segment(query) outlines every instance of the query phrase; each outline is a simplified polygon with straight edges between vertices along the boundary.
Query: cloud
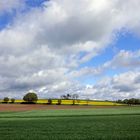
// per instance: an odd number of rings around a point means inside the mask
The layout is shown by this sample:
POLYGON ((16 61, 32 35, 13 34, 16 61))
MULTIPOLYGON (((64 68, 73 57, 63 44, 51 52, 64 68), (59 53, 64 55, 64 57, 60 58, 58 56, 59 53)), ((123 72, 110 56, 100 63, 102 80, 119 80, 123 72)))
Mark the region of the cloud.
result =
POLYGON ((69 74, 70 77, 76 77, 74 78, 83 77, 97 76, 102 75, 107 71, 110 69, 113 70, 118 70, 116 69, 123 70, 139 70, 140 68, 140 50, 134 51, 121 50, 115 55, 114 55, 112 59, 108 61, 103 64, 99 65, 95 67, 86 67, 88 66, 75 70, 71 71, 69 74))
POLYGON ((98 68, 89 67, 86 67, 82 68, 78 70, 74 70, 69 73, 69 77, 77 78, 80 77, 88 77, 100 75, 102 73, 102 69, 98 68))
POLYGON ((88 98, 101 100, 104 99, 109 100, 113 100, 129 98, 139 98, 140 96, 140 91, 139 86, 140 88, 140 83, 136 80, 140 78, 140 72, 135 71, 135 72, 130 71, 121 74, 115 75, 111 78, 112 77, 105 77, 96 84, 92 86, 91 85, 84 88, 85 89, 81 91, 83 98, 88 97, 88 98))
POLYGON ((118 69, 116 68, 123 69, 137 69, 135 68, 139 69, 140 67, 140 50, 134 51, 132 51, 120 50, 120 52, 114 56, 112 60, 105 63, 103 66, 104 70, 105 68, 109 68, 109 67, 113 69, 118 69))
MULTIPOLYGON (((29 11, 20 13, 15 17, 13 23, 0 31, 0 69, 1 89, 0 87, 1 94, 8 92, 7 95, 19 96, 20 90, 23 93, 31 89, 35 90, 40 93, 40 97, 45 97, 45 95, 49 94, 53 96, 59 96, 60 94, 69 92, 72 93, 78 93, 84 96, 82 92, 85 87, 73 79, 76 77, 83 77, 87 75, 97 75, 102 72, 102 68, 90 68, 87 66, 80 69, 80 65, 91 60, 94 57, 101 54, 104 49, 117 38, 117 36, 123 29, 136 33, 139 26, 140 17, 138 15, 139 8, 140 4, 138 0, 128 0, 127 3, 120 0, 111 1, 105 0, 100 1, 96 0, 78 0, 74 2, 65 0, 53 0, 44 2, 42 6, 30 9, 29 11)), ((117 67, 121 66, 128 67, 136 67, 139 63, 138 59, 140 54, 123 51, 116 56, 110 62, 106 63, 104 67, 117 67)), ((10 12, 11 10, 16 9, 20 6, 19 0, 14 0, 7 3, 7 0, 1 4, 0 11, 10 12)), ((98 96, 103 98, 113 96, 113 94, 107 94, 108 89, 102 89, 107 95, 103 94, 100 91, 98 96)), ((115 88, 109 89, 117 92, 115 88)), ((86 89, 85 92, 89 92, 86 89)))
POLYGON ((7 13, 11 12, 10 13, 14 10, 16 10, 23 6, 23 2, 19 0, 9 0, 11 1, 7 0, 3 0, 1 1, 0 2, 0 15, 4 13, 5 12, 9 12, 7 13))

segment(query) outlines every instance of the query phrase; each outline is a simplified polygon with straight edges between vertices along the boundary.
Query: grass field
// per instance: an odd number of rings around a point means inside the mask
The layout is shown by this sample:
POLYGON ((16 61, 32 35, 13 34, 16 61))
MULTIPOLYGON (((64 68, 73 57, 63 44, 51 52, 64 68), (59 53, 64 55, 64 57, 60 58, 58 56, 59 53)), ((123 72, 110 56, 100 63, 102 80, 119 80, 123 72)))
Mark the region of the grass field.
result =
POLYGON ((39 110, 35 111, 15 112, 0 112, 0 139, 5 140, 51 140, 49 139, 56 140, 112 140, 140 140, 140 107, 119 107, 117 108, 103 108, 99 109, 95 108, 96 109, 74 110, 39 110))

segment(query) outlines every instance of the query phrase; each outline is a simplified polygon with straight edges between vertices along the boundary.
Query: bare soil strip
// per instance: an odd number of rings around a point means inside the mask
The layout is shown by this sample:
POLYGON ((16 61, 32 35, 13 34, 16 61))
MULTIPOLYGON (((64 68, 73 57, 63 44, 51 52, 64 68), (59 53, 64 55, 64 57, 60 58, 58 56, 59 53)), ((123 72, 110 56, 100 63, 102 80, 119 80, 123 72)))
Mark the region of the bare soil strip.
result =
POLYGON ((38 110, 53 110, 68 109, 86 109, 101 108, 118 108, 121 106, 94 106, 78 105, 49 105, 33 104, 25 104, 27 105, 23 104, 0 104, 0 112, 7 111, 23 111, 38 110))

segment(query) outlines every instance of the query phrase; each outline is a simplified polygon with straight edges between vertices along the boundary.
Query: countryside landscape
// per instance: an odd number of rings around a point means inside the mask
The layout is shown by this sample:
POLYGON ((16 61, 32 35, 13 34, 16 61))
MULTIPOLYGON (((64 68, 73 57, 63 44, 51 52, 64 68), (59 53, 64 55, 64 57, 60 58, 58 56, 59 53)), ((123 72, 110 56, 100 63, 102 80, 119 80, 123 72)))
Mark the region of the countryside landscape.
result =
POLYGON ((0 140, 140 140, 140 0, 72 0, 0 0, 0 140))
MULTIPOLYGON (((126 99, 122 101, 118 100, 119 101, 106 101, 84 100, 76 99, 69 95, 61 96, 66 98, 64 99, 38 99, 37 94, 28 92, 22 99, 18 100, 12 98, 11 100, 7 97, 0 101, 1 102, 0 107, 0 121, 1 125, 0 130, 1 130, 0 134, 1 138, 5 140, 7 139, 11 140, 26 139, 32 140, 37 139, 71 139, 71 140, 75 139, 79 140, 84 139, 101 139, 106 140, 111 139, 113 140, 134 139, 138 140, 140 137, 139 133, 140 123, 139 118, 140 120, 140 100, 136 99, 132 99, 128 100, 126 99)), ((74 95, 75 98, 79 96, 74 95)))

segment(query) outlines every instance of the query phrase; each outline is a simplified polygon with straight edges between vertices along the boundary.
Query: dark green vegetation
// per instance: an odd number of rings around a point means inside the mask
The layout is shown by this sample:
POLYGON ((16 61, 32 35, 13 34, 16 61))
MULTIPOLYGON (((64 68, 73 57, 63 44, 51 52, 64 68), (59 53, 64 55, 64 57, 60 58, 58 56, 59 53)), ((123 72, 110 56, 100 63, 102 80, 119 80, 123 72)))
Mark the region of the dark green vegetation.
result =
POLYGON ((132 98, 130 99, 118 100, 115 102, 123 104, 122 103, 124 104, 133 105, 140 105, 140 99, 132 98))
POLYGON ((36 93, 27 93, 23 98, 23 100, 27 102, 28 103, 37 103, 35 102, 39 99, 38 98, 36 93))
POLYGON ((5 101, 2 103, 8 103, 9 99, 8 97, 4 97, 3 101, 5 101))
POLYGON ((15 112, 0 112, 0 139, 5 140, 51 140, 49 139, 56 140, 64 140, 62 139, 69 140, 140 140, 140 107, 121 107, 119 108, 104 109, 72 110, 45 110, 37 111, 15 112))
POLYGON ((11 98, 11 103, 14 103, 15 101, 15 99, 13 98, 11 98))

